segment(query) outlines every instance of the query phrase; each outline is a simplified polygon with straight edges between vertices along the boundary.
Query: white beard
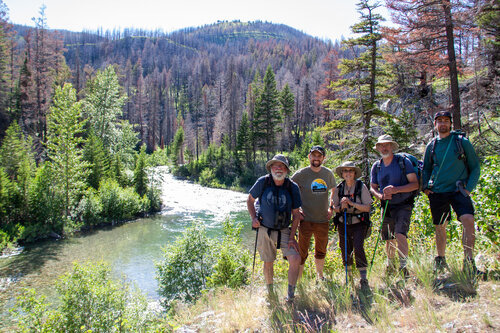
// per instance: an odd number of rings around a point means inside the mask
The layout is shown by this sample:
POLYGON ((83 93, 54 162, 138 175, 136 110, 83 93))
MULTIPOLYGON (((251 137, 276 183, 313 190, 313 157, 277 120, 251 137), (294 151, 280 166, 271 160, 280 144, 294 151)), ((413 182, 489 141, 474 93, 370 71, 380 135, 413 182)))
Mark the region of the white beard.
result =
POLYGON ((274 180, 280 181, 285 179, 286 175, 286 173, 282 173, 280 174, 276 173, 273 171, 271 171, 272 176, 274 180))
POLYGON ((391 156, 391 154, 390 153, 386 154, 383 154, 381 153, 382 158, 387 158, 391 156))

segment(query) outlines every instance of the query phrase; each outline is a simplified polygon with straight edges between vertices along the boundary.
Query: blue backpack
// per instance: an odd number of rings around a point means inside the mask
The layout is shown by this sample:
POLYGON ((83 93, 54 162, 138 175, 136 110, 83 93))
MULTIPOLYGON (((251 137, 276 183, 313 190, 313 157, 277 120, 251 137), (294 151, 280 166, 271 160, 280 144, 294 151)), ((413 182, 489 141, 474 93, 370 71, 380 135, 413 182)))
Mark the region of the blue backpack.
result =
MULTIPOLYGON (((413 191, 411 198, 414 199, 419 194, 422 189, 422 179, 423 161, 419 160, 414 156, 408 153, 398 153, 394 154, 394 158, 396 158, 399 166, 402 172, 400 177, 406 177, 406 164, 404 161, 406 157, 411 163, 415 172, 419 186, 417 190, 413 191)), ((384 163, 381 158, 377 163, 378 172, 380 172, 381 163, 384 163)), ((404 183, 403 178, 401 183, 404 183)))

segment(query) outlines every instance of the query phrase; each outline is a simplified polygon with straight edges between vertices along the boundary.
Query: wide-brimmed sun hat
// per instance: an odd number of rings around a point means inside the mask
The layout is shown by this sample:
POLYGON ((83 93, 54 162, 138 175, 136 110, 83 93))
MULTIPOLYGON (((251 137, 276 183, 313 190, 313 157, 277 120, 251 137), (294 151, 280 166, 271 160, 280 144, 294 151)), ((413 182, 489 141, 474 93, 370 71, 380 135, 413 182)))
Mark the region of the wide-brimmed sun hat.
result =
POLYGON ((342 174, 343 170, 347 168, 356 170, 355 171, 355 179, 359 178, 361 175, 361 169, 354 164, 355 163, 351 161, 347 161, 343 163, 340 166, 336 167, 335 171, 338 176, 342 178, 344 178, 342 174))
POLYGON ((289 163, 287 159, 284 155, 280 154, 277 154, 270 160, 266 163, 266 168, 268 172, 271 172, 271 165, 276 162, 280 162, 284 164, 286 167, 288 171, 290 171, 289 167, 289 163))
POLYGON ((390 135, 385 134, 378 137, 378 140, 373 148, 376 150, 377 150, 377 146, 378 144, 387 143, 391 143, 392 145, 392 149, 393 151, 397 151, 399 149, 399 145, 394 141, 390 135))

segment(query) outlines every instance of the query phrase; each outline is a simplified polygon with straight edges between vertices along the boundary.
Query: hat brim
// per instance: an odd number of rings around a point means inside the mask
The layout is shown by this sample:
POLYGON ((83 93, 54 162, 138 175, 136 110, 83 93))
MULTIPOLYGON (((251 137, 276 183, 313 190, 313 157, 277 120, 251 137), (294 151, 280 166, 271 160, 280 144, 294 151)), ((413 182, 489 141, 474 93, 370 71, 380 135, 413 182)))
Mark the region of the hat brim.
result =
POLYGON ((344 179, 343 175, 342 174, 343 169, 347 169, 346 168, 355 170, 355 179, 359 178, 360 177, 362 172, 360 168, 355 166, 337 166, 335 170, 336 174, 341 178, 344 179))
POLYGON ((384 140, 377 142, 373 148, 374 149, 378 151, 377 145, 380 144, 387 143, 391 143, 392 145, 393 152, 397 151, 399 149, 399 145, 394 141, 387 140, 384 140))
POLYGON ((269 161, 266 164, 266 169, 270 174, 271 172, 271 165, 276 162, 278 162, 282 164, 286 167, 287 171, 290 172, 290 170, 288 166, 282 161, 275 159, 273 159, 269 161))

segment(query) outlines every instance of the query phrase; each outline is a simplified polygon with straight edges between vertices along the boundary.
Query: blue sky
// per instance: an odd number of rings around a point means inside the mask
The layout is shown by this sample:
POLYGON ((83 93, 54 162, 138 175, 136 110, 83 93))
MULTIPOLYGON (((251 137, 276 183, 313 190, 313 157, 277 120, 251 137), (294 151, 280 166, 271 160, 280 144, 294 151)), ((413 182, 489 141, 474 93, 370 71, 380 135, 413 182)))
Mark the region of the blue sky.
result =
MULTIPOLYGON (((33 25, 31 18, 36 17, 42 4, 46 4, 46 14, 49 28, 79 31, 84 29, 93 30, 101 27, 105 30, 109 29, 130 27, 150 29, 155 29, 159 28, 166 32, 188 27, 194 27, 214 23, 220 20, 233 20, 250 21, 259 20, 285 24, 313 36, 325 39, 338 39, 342 36, 347 37, 351 34, 349 28, 359 17, 353 0, 249 0, 245 1, 231 0, 75 0, 3 0, 9 9, 9 16, 12 23, 33 25)), ((380 13, 384 15, 385 11, 381 8, 380 13)))

